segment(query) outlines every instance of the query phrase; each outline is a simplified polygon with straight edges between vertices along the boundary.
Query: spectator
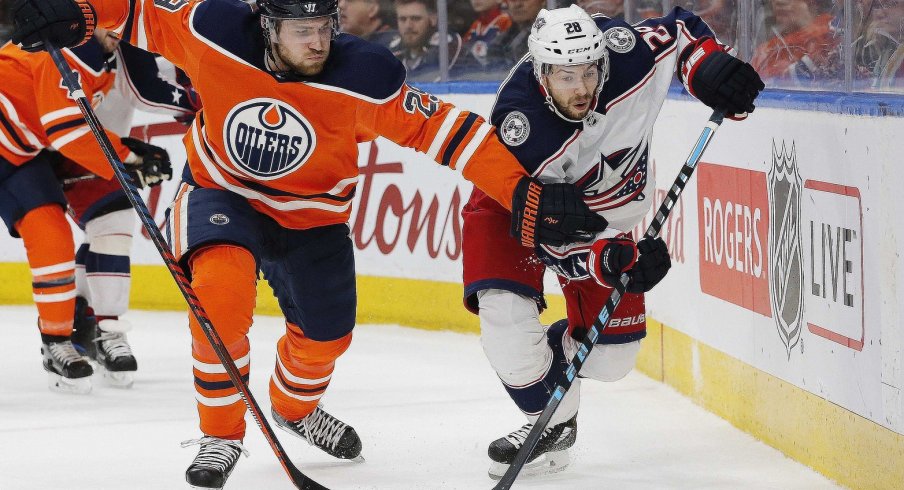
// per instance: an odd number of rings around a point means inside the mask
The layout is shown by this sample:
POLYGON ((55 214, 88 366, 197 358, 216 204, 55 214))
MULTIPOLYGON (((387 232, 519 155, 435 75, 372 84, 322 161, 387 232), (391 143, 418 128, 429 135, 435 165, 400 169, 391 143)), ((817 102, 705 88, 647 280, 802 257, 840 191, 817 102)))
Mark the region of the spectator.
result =
POLYGON ((601 14, 613 19, 624 19, 624 0, 577 0, 574 3, 581 7, 590 15, 601 14))
POLYGON ((904 91, 904 38, 904 0, 860 0, 864 18, 862 34, 854 40, 854 55, 856 84, 854 89, 871 89, 904 91))
POLYGON ((810 85, 816 80, 825 80, 837 73, 836 48, 838 40, 830 26, 833 16, 828 12, 823 12, 811 2, 804 0, 768 0, 771 6, 773 24, 770 28, 773 36, 756 48, 751 63, 765 80, 771 79, 773 83, 785 81, 800 85, 810 85))
MULTIPOLYGON (((404 64, 410 81, 434 82, 440 80, 439 51, 439 36, 436 31, 437 25, 437 14, 435 0, 394 0, 398 29, 398 36, 390 43, 390 48, 395 56, 404 64)), ((462 43, 461 36, 457 34, 450 34, 448 39, 449 59, 449 68, 453 67, 461 50, 462 43)))
POLYGON ((721 42, 730 46, 736 47, 736 31, 734 27, 738 20, 738 10, 736 0, 674 0, 670 3, 672 7, 679 6, 695 13, 705 21, 721 42))
POLYGON ((512 25, 507 32, 495 37, 494 42, 488 45, 487 62, 487 74, 498 79, 504 78, 510 68, 518 62, 527 52, 527 39, 530 33, 532 24, 537 15, 546 4, 546 0, 507 0, 508 13, 512 21, 512 25))
POLYGON ((449 0, 447 3, 448 12, 447 13, 449 27, 447 32, 465 33, 469 27, 478 16, 471 4, 471 2, 463 0, 449 0))
POLYGON ((393 39, 397 37, 397 33, 392 27, 393 18, 390 4, 385 0, 339 0, 340 16, 340 29, 345 32, 387 47, 393 39))
POLYGON ((465 45, 465 58, 464 62, 475 69, 481 69, 489 64, 488 51, 489 47, 497 37, 506 33, 512 27, 512 18, 501 9, 501 0, 471 0, 471 4, 478 16, 465 33, 463 38, 465 45))
POLYGON ((13 27, 12 22, 9 18, 8 11, 8 4, 5 0, 1 6, 0 4, 0 47, 8 41, 13 27))

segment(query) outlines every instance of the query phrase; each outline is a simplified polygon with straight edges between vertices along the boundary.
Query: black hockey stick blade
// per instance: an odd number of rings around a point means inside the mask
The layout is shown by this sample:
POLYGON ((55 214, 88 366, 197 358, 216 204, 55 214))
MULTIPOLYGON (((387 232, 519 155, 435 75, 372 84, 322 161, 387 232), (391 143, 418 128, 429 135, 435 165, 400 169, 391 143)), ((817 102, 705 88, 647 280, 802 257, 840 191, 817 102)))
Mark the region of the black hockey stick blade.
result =
MULTIPOLYGON (((592 326, 587 331, 576 354, 555 387, 550 398, 543 411, 534 424, 524 443, 506 472, 493 488, 495 490, 509 490, 537 445, 556 410, 579 372, 583 364, 625 293, 629 279, 628 275, 623 273, 592 326)), ((685 186, 692 176, 701 157, 724 118, 722 112, 717 110, 713 112, 665 199, 658 210, 652 222, 643 235, 649 238, 657 237, 685 186)))
POLYGON ((303 490, 329 490, 306 476, 291 462, 246 384, 222 340, 214 328, 200 303, 180 265, 172 254, 150 212, 139 194, 136 186, 127 175, 125 167, 114 150, 113 146, 91 106, 75 74, 59 49, 55 47, 45 39, 44 43, 57 68, 70 95, 75 100, 108 161, 112 167, 116 178, 136 212, 193 314, 201 326, 204 333, 230 378, 283 468, 296 487, 303 490))

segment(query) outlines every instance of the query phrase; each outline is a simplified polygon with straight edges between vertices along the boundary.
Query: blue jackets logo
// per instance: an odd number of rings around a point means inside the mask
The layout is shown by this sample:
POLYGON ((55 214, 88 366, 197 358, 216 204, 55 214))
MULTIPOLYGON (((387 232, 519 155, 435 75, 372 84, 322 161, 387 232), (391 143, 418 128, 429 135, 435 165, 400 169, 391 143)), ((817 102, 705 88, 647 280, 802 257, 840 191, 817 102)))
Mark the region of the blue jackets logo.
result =
POLYGON ((232 162, 249 175, 261 180, 273 180, 292 172, 304 164, 313 152, 316 145, 316 136, 310 123, 296 110, 283 102, 273 99, 260 98, 245 102, 233 108, 227 116, 224 128, 224 141, 232 162))

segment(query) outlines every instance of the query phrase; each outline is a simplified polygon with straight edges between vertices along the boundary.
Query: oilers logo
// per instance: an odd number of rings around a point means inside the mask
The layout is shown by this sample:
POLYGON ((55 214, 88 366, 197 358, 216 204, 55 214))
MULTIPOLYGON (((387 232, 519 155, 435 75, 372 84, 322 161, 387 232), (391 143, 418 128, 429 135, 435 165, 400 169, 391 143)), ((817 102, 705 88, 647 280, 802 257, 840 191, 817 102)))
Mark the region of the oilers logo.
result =
POLYGON ((274 99, 261 98, 245 102, 233 108, 227 116, 224 128, 224 141, 232 162, 248 175, 261 180, 273 180, 292 172, 304 164, 313 152, 316 145, 316 136, 310 123, 297 111, 289 105, 274 99))

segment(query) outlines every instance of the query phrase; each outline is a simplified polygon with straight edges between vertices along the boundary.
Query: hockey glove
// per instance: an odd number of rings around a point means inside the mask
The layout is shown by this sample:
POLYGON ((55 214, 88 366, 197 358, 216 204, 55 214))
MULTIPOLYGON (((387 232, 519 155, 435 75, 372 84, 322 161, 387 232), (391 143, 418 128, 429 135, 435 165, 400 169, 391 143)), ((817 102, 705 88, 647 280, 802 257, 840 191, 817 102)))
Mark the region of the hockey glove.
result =
POLYGON ((131 138, 122 138, 121 142, 132 151, 136 158, 130 158, 123 162, 128 174, 139 188, 152 187, 172 178, 173 173, 169 156, 165 149, 131 138))
POLYGON ((725 52, 722 47, 711 38, 703 38, 685 48, 679 61, 680 77, 689 93, 711 108, 723 111, 725 115, 733 119, 742 119, 755 109, 754 101, 765 85, 758 74, 751 65, 725 52))
POLYGON ((87 42, 93 35, 96 23, 96 13, 87 0, 15 0, 10 10, 15 23, 11 38, 12 42, 21 46, 24 51, 37 52, 45 49, 44 40, 48 40, 56 47, 73 47, 87 42))
POLYGON ((638 250, 637 245, 633 240, 621 237, 596 240, 592 245, 590 252, 587 257, 587 272, 600 284, 612 288, 622 273, 627 272, 634 266, 638 258, 638 250))
POLYGON ((648 238, 640 240, 637 244, 639 256, 635 265, 628 273, 630 278, 627 291, 633 293, 644 293, 649 291, 659 283, 666 275, 671 266, 671 261, 666 244, 660 237, 652 239, 648 238))
POLYGON ((608 222, 590 209, 583 200, 580 192, 573 185, 565 183, 543 184, 529 177, 524 177, 518 184, 513 195, 512 208, 511 234, 520 240, 522 245, 532 247, 540 243, 555 246, 561 246, 569 243, 589 241, 595 234, 606 229, 608 222))

